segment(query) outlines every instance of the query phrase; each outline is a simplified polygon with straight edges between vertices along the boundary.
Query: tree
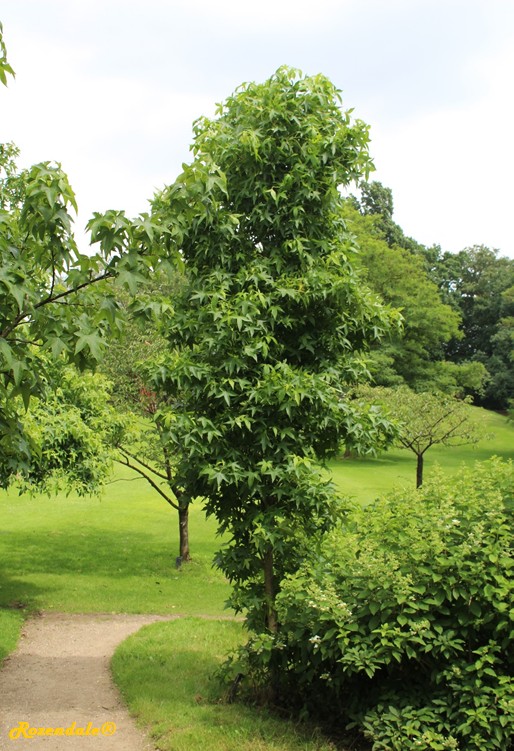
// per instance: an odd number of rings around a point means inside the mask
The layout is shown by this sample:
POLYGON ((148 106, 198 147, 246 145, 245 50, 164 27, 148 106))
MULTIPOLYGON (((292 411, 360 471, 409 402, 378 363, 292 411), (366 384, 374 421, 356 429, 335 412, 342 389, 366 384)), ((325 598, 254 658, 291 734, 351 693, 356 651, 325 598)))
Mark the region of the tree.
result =
POLYGON ((402 229, 393 219, 394 204, 392 190, 377 181, 370 182, 363 182, 359 185, 360 191, 360 198, 351 195, 350 203, 364 216, 373 216, 375 223, 389 247, 403 248, 413 253, 424 254, 427 249, 412 238, 405 235, 402 229))
MULTIPOLYGON (((28 409, 31 398, 43 399, 52 389, 50 363, 61 356, 82 369, 95 366, 105 350, 106 341, 122 327, 122 316, 114 294, 105 287, 105 280, 115 279, 117 284, 134 291, 162 259, 173 254, 166 235, 145 213, 133 221, 120 210, 95 215, 88 225, 93 243, 98 242, 99 251, 90 255, 79 252, 74 238, 71 212, 77 209, 75 196, 66 175, 59 164, 44 162, 21 172, 16 169, 17 148, 10 143, 0 146, 0 450, 2 454, 0 485, 5 488, 19 472, 31 472, 38 455, 20 417, 22 408, 28 409)), ((6 60, 5 47, 0 27, 0 80, 6 84, 6 73, 14 74, 6 60)))
POLYGON ((482 246, 473 246, 455 254, 446 253, 439 257, 432 270, 433 278, 439 286, 446 300, 460 312, 462 319, 460 336, 452 338, 446 348, 447 358, 456 363, 471 361, 482 363, 488 371, 489 379, 484 392, 474 392, 477 402, 489 408, 505 409, 514 395, 514 383, 512 321, 514 314, 514 260, 499 256, 498 251, 482 246))
MULTIPOLYGON (((166 347, 166 341, 160 333, 163 319, 172 313, 171 301, 185 285, 185 278, 177 272, 168 279, 156 275, 144 293, 138 300, 146 314, 144 319, 129 317, 121 337, 111 343, 102 361, 100 368, 113 383, 112 398, 117 411, 126 417, 124 429, 118 436, 113 456, 114 460, 139 474, 178 514, 179 547, 178 554, 181 562, 191 561, 189 533, 189 507, 191 499, 176 479, 176 466, 179 449, 168 445, 162 425, 164 416, 170 411, 169 398, 151 382, 151 373, 158 368, 166 347)), ((131 304, 130 296, 118 293, 118 298, 123 307, 129 308, 131 304)))
POLYGON ((360 351, 390 325, 391 318, 358 277, 352 263, 353 243, 343 221, 338 186, 358 178, 369 169, 368 127, 340 110, 338 91, 323 75, 305 78, 289 68, 280 68, 265 84, 245 84, 218 109, 216 120, 202 118, 195 123, 194 161, 154 203, 154 216, 172 216, 188 272, 189 286, 175 302, 175 313, 165 332, 171 346, 167 361, 155 372, 154 385, 170 394, 172 409, 162 420, 167 439, 181 452, 176 476, 191 496, 205 496, 207 512, 215 516, 221 530, 231 537, 217 561, 235 587, 232 601, 236 608, 248 608, 250 625, 273 632, 278 628, 274 603, 281 577, 299 556, 295 543, 300 529, 308 538, 330 525, 339 504, 335 491, 316 463, 335 452, 355 419, 354 408, 345 396, 344 385, 365 376, 360 351))
POLYGON ((413 452, 417 458, 416 477, 416 488, 423 484, 423 467, 425 454, 433 445, 460 446, 475 443, 482 438, 483 434, 474 419, 468 402, 459 400, 447 394, 417 393, 406 387, 400 387, 395 389, 378 388, 369 390, 368 394, 371 402, 385 406, 399 423, 398 445, 413 452))
POLYGON ((402 331, 392 331, 392 336, 373 347, 370 368, 375 382, 379 385, 389 386, 405 384, 417 390, 438 389, 452 391, 464 391, 471 385, 476 386, 481 373, 482 380, 486 372, 478 363, 474 366, 480 373, 469 372, 469 365, 455 366, 450 373, 444 361, 444 347, 452 339, 459 336, 460 313, 448 304, 443 303, 439 289, 433 280, 429 278, 423 258, 400 247, 389 248, 375 214, 361 215, 352 206, 350 202, 345 202, 344 215, 349 227, 355 234, 360 250, 358 261, 362 265, 367 283, 388 304, 401 311, 403 322, 402 331))

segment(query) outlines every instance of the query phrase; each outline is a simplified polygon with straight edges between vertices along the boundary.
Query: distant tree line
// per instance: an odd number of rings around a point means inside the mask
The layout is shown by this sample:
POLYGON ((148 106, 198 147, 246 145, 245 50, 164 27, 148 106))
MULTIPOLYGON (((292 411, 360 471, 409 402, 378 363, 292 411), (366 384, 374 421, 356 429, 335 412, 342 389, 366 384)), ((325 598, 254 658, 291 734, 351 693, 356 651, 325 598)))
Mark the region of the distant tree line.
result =
POLYGON ((477 405, 496 410, 506 410, 514 397, 514 259, 501 256, 498 250, 479 245, 464 249, 456 254, 443 251, 439 246, 427 247, 408 237, 394 220, 392 190, 375 181, 362 184, 359 197, 352 196, 346 201, 345 216, 349 226, 356 235, 361 250, 360 261, 368 284, 389 304, 401 309, 404 320, 403 332, 374 348, 370 366, 375 383, 384 386, 405 384, 416 390, 435 390, 471 396, 477 405))

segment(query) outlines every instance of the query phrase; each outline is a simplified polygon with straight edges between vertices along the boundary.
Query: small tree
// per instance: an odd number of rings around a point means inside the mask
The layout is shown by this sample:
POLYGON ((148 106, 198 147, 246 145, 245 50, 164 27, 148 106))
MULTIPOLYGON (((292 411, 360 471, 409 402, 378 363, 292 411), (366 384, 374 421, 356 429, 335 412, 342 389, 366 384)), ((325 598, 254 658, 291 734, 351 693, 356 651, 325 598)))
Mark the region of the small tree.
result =
MULTIPOLYGON (((138 318, 129 320, 120 339, 112 342, 100 366, 113 383, 112 398, 118 412, 126 416, 125 428, 118 436, 114 460, 138 473, 178 514, 179 545, 178 554, 182 562, 191 561, 189 536, 189 507, 191 499, 177 481, 176 474, 177 457, 181 451, 167 443, 163 420, 170 408, 168 396, 152 382, 151 373, 157 368, 166 348, 166 341, 160 333, 160 328, 166 315, 170 314, 171 308, 170 300, 178 294, 185 284, 184 277, 177 273, 169 279, 157 276, 139 300, 147 314, 144 324, 138 318)), ((127 307, 130 303, 129 295, 120 295, 120 303, 127 307)))
POLYGON ((371 399, 387 408, 400 425, 397 441, 400 446, 413 452, 417 459, 416 476, 416 487, 421 487, 423 480, 423 467, 425 454, 433 445, 459 446, 477 443, 483 436, 483 432, 475 421, 468 401, 459 400, 446 394, 416 393, 405 386, 394 389, 378 388, 369 391, 371 399))
POLYGON ((369 338, 378 337, 391 321, 382 306, 363 284, 352 266, 353 241, 344 224, 339 186, 358 178, 370 168, 367 126, 340 110, 339 93, 323 75, 306 78, 284 67, 263 84, 245 84, 220 107, 217 120, 200 119, 195 125, 194 161, 154 203, 154 213, 171 217, 188 270, 189 286, 176 302, 176 312, 166 333, 171 347, 167 364, 156 370, 154 383, 169 393, 173 408, 162 420, 170 442, 181 452, 177 477, 190 496, 206 496, 207 509, 231 539, 217 560, 236 588, 232 604, 249 612, 252 627, 277 631, 275 597, 285 570, 296 565, 299 530, 308 538, 331 524, 338 503, 336 493, 316 464, 335 451, 355 420, 355 410, 344 394, 343 384, 363 377, 364 370, 359 353, 369 338))

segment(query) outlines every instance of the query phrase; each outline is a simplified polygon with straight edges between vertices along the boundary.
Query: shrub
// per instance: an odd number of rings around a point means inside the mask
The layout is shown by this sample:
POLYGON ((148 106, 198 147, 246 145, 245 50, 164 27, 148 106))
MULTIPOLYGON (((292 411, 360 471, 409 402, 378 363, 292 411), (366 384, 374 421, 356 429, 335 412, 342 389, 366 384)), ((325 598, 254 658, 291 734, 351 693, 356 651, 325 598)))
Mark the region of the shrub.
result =
POLYGON ((246 662, 261 675, 269 669, 278 683, 275 693, 312 715, 331 717, 359 729, 372 743, 374 751, 408 751, 413 749, 512 750, 514 699, 513 560, 512 465, 495 460, 465 470, 450 482, 438 477, 418 490, 398 492, 365 508, 354 510, 342 529, 327 535, 321 548, 284 580, 277 602, 280 630, 275 639, 256 636, 247 647, 246 662))

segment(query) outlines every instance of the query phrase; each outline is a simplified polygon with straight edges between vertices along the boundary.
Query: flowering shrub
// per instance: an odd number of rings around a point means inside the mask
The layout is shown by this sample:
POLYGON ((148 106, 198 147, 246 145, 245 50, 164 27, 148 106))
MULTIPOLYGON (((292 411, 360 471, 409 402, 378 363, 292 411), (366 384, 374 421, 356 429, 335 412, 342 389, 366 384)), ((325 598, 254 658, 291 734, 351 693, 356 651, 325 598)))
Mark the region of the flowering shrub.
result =
POLYGON ((253 669, 272 672, 277 694, 317 717, 324 715, 358 729, 372 744, 374 751, 444 750, 481 751, 512 749, 514 725, 513 534, 512 465, 495 460, 465 470, 450 482, 439 477, 416 491, 402 491, 353 512, 341 530, 329 534, 319 550, 283 581, 277 600, 280 629, 275 639, 268 635, 260 652, 249 643, 246 656, 253 669))

